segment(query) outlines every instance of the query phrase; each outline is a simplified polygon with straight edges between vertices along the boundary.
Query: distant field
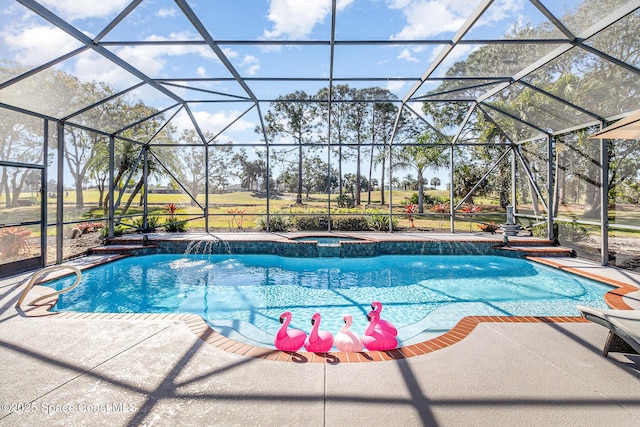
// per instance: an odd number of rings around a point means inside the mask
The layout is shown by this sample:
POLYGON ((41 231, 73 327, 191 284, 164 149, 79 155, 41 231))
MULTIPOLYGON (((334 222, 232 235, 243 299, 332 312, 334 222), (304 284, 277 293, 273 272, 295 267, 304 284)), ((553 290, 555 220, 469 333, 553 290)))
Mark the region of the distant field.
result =
MULTIPOLYGON (((235 192, 209 195, 209 227, 216 229, 237 229, 237 224, 240 219, 244 229, 253 228, 256 219, 267 211, 267 201, 265 195, 251 192, 235 192), (235 210, 236 216, 231 215, 235 210)), ((297 207, 294 203, 296 194, 287 193, 274 196, 268 201, 271 213, 316 213, 328 212, 327 194, 313 194, 303 197, 303 205, 297 207)), ((75 206, 75 191, 65 192, 64 199, 65 213, 64 222, 87 221, 103 217, 102 209, 97 206, 99 195, 98 190, 87 190, 83 192, 85 207, 78 211, 75 206)), ((458 215, 456 229, 460 231, 479 231, 476 223, 493 221, 497 223, 504 221, 504 211, 499 208, 498 199, 476 197, 473 202, 481 207, 479 214, 471 217, 458 215)), ((182 206, 180 213, 192 217, 203 216, 201 207, 191 205, 189 196, 182 194, 159 194, 153 193, 148 195, 149 210, 151 215, 164 216, 163 207, 170 202, 182 206)), ((15 223, 31 221, 39 221, 40 214, 38 206, 26 206, 7 209, 1 207, 5 197, 0 195, 0 223, 15 223)), ((423 229, 449 229, 449 216, 435 213, 426 205, 424 217, 417 216, 414 221, 415 228, 423 229)), ((618 209, 610 213, 610 223, 631 224, 636 225, 640 223, 640 207, 636 205, 617 205, 618 209)), ((412 227, 404 212, 404 206, 415 191, 393 190, 394 213, 398 214, 399 226, 403 228, 412 227)), ((349 214, 370 213, 374 210, 388 211, 388 205, 380 206, 380 191, 373 191, 371 197, 371 204, 366 207, 367 193, 362 193, 361 200, 364 205, 350 209, 339 209, 339 213, 349 214)), ((561 207, 561 215, 580 220, 580 205, 569 205, 561 207)), ((424 192, 428 197, 443 201, 448 200, 448 190, 431 190, 424 192)), ((56 212, 56 200, 50 197, 47 205, 48 209, 49 223, 55 222, 56 212)), ((139 195, 131 205, 127 215, 142 215, 139 195)), ((204 228, 204 218, 189 221, 190 228, 204 228)), ((331 197, 331 210, 334 214, 338 208, 335 194, 331 197)), ((202 206, 205 202, 205 196, 201 194, 196 198, 202 206)), ((122 206, 130 194, 125 194, 120 202, 122 206)), ((389 202, 389 191, 385 195, 385 202, 389 202)), ((635 235, 636 233, 623 231, 624 234, 635 235)), ((124 221, 131 223, 131 219, 124 221)))

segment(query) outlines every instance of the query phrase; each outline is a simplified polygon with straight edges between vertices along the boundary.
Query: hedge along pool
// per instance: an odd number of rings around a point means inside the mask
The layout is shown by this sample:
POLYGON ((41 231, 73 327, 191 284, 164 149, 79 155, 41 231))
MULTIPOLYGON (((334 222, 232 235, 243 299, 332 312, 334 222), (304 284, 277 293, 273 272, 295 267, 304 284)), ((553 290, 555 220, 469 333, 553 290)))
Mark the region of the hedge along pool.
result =
MULTIPOLYGON (((147 255, 127 258, 84 271, 81 284, 71 292, 61 295, 54 310, 67 311, 113 313, 194 313, 202 316, 213 329, 232 339, 258 346, 273 347, 273 337, 280 326, 279 317, 282 312, 291 311, 293 315, 291 326, 309 332, 311 315, 317 311, 322 315, 320 327, 336 334, 342 326, 343 314, 351 314, 353 319, 352 331, 362 334, 367 325, 366 315, 373 300, 383 302, 382 317, 394 323, 399 330, 399 345, 406 345, 430 339, 451 329, 461 318, 471 315, 514 316, 578 316, 576 304, 605 308, 604 295, 613 287, 523 259, 476 255, 392 255, 364 258, 296 258, 271 255, 147 255)), ((70 285, 74 277, 57 280, 46 285, 59 289, 70 285)))

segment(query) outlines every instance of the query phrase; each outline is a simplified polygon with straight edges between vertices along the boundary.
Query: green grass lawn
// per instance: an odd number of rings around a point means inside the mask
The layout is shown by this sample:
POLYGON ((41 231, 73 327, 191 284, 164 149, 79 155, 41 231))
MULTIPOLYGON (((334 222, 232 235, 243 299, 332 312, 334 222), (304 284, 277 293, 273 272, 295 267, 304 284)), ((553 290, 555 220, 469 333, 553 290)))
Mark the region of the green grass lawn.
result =
MULTIPOLYGON (((265 195, 251 192, 236 192, 209 195, 209 227, 215 229, 237 229, 238 222, 242 221, 244 230, 254 228, 255 220, 266 212, 267 202, 265 195)), ((328 213, 328 202, 326 194, 310 194, 308 198, 303 194, 303 205, 295 205, 295 194, 287 193, 272 196, 269 202, 270 212, 278 214, 328 213)), ((471 217, 460 214, 456 216, 456 229, 460 231, 480 231, 476 223, 501 223, 505 221, 504 210, 500 208, 498 199, 489 197, 475 197, 473 203, 481 207, 480 213, 471 217)), ((64 196, 65 222, 96 220, 103 217, 103 210, 97 206, 99 195, 98 190, 86 190, 83 192, 85 208, 78 210, 75 205, 75 191, 67 191, 64 196)), ((205 215, 200 207, 191 205, 189 196, 185 194, 159 194, 153 193, 148 195, 149 211, 151 215, 159 216, 163 222, 166 217, 163 209, 166 204, 173 203, 181 206, 181 219, 194 218, 205 215)), ((336 195, 331 195, 331 213, 354 214, 371 213, 377 211, 384 213, 388 212, 388 205, 380 206, 380 190, 371 193, 371 205, 365 206, 369 194, 362 192, 361 199, 363 205, 350 209, 338 208, 336 195)), ((29 221, 40 221, 40 211, 38 206, 25 206, 6 209, 2 207, 3 197, 0 197, 0 223, 17 223, 29 221)), ((424 216, 418 215, 414 221, 415 227, 421 229, 449 229, 449 216, 436 214, 429 205, 425 205, 424 216)), ((411 224, 404 212, 404 205, 416 191, 393 190, 393 210, 398 219, 398 223, 401 228, 410 228, 411 224)), ((611 223, 631 224, 635 225, 640 223, 640 207, 635 205, 617 205, 621 208, 611 212, 611 223)), ((432 190, 424 192, 429 198, 444 201, 448 199, 449 194, 447 190, 432 190)), ((54 199, 48 199, 48 214, 50 223, 55 221, 57 206, 54 199)), ((142 210, 137 196, 129 209, 128 215, 142 215, 142 210)), ((579 219, 576 206, 569 206, 560 214, 579 219)), ((205 228, 204 218, 190 220, 189 224, 190 228, 205 228)), ((201 193, 196 199, 203 206, 206 198, 201 193)), ((617 234, 638 235, 632 231, 616 231, 617 234)), ((120 205, 124 205, 129 194, 125 194, 120 205)), ((389 192, 385 191, 385 202, 389 202, 389 192)), ((131 225, 132 218, 123 221, 131 225)))

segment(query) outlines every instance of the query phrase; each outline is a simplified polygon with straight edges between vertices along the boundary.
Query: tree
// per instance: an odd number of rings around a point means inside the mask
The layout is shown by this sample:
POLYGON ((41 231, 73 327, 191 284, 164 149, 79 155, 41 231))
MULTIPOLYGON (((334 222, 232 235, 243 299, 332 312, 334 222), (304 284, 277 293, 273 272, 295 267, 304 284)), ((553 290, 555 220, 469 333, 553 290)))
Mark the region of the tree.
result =
POLYGON ((348 102, 340 102, 354 99, 356 91, 347 85, 335 85, 332 91, 332 101, 338 101, 331 104, 330 110, 332 115, 329 115, 329 88, 322 88, 315 97, 318 101, 318 106, 325 124, 330 130, 329 138, 332 146, 336 147, 331 149, 338 155, 338 187, 340 196, 343 192, 342 171, 343 160, 349 159, 348 154, 343 151, 343 145, 349 141, 350 128, 349 124, 352 107, 348 102))
POLYGON ((425 131, 418 139, 418 144, 425 144, 423 145, 408 145, 399 149, 396 158, 396 166, 403 168, 413 168, 417 174, 418 200, 418 213, 424 213, 424 191, 425 183, 424 174, 427 169, 432 169, 437 170, 445 166, 447 162, 446 147, 435 145, 438 141, 438 135, 432 131, 425 131))
MULTIPOLYGON (((115 191, 117 189, 121 189, 124 184, 122 181, 125 173, 130 169, 132 169, 137 160, 140 149, 139 145, 127 140, 123 141, 118 140, 118 143, 115 144, 116 149, 115 162, 115 166, 117 168, 112 185, 115 191)), ((107 193, 104 199, 104 207, 103 205, 104 216, 107 216, 109 205, 109 194, 107 193)))
MULTIPOLYGON (((454 197, 464 197, 468 195, 468 202, 473 204, 474 200, 471 191, 476 184, 479 183, 484 171, 477 165, 471 162, 458 161, 454 168, 454 197)), ((486 180, 479 185, 478 191, 482 192, 487 184, 486 180)))
POLYGON ((191 144, 180 149, 180 166, 176 172, 177 175, 192 197, 190 203, 191 207, 196 205, 195 200, 200 192, 204 190, 204 182, 207 177, 205 145, 195 130, 196 129, 184 129, 179 138, 180 143, 191 144))
MULTIPOLYGON (((73 178, 74 182, 76 202, 76 208, 81 210, 84 206, 83 186, 91 166, 91 160, 95 157, 98 146, 108 142, 107 138, 102 134, 69 125, 65 127, 65 146, 64 157, 67 165, 67 169, 73 178)), ((63 84, 69 93, 74 94, 73 99, 74 104, 68 107, 78 110, 82 107, 94 104, 100 100, 113 95, 114 91, 106 83, 84 83, 75 77, 67 75, 60 75, 59 84, 63 84)), ((99 128, 104 128, 111 125, 115 111, 122 112, 124 105, 121 98, 114 109, 107 108, 106 104, 100 104, 81 115, 72 119, 76 123, 99 128)))
MULTIPOLYGON (((141 161, 135 171, 138 175, 138 179, 127 200, 120 212, 120 215, 124 216, 133 202, 134 198, 142 191, 145 180, 144 175, 143 161, 141 161)), ((147 155, 147 167, 148 177, 155 173, 161 173, 159 164, 155 161, 153 156, 147 155)), ((148 150, 148 146, 144 146, 141 150, 148 150)), ((143 190, 146 191, 146 188, 143 190)))
MULTIPOLYGON (((44 159, 43 141, 42 137, 43 129, 43 120, 7 109, 2 109, 0 116, 0 159, 24 163, 42 164, 44 159)), ((0 195, 5 194, 5 207, 11 207, 16 206, 23 188, 33 169, 6 166, 0 168, 0 195)), ((26 93, 40 93, 43 83, 35 82, 33 78, 21 82, 22 90, 10 86, 2 89, 5 99, 9 99, 13 96, 23 98, 26 93)), ((0 58, 0 81, 5 81, 28 70, 20 65, 0 58)), ((52 111, 57 112, 58 105, 54 99, 51 106, 52 111)), ((47 79, 41 80, 46 83, 47 79)))
MULTIPOLYGON (((5 110, 0 116, 0 158, 26 163, 42 163, 44 155, 41 136, 42 126, 38 129, 36 121, 41 125, 41 121, 26 117, 16 112, 5 110)), ((2 167, 2 173, 0 177, 0 196, 4 191, 5 197, 5 207, 12 207, 17 205, 23 187, 32 169, 12 167, 2 167)))
MULTIPOLYGON (((366 138, 366 130, 368 121, 370 117, 369 105, 366 101, 374 91, 362 89, 354 91, 353 96, 360 102, 355 102, 350 105, 347 120, 347 126, 351 133, 354 145, 356 164, 356 176, 354 180, 355 188, 351 192, 354 199, 354 205, 361 205, 361 190, 360 183, 362 156, 362 146, 366 138)), ((370 128, 370 137, 373 142, 375 139, 372 128, 370 128)))
POLYGON ((229 184, 230 177, 238 173, 234 170, 240 165, 234 159, 232 147, 228 145, 217 144, 214 140, 209 146, 208 154, 209 156, 209 185, 211 190, 215 192, 221 192, 225 191, 229 184))
POLYGON ((418 184, 416 179, 412 177, 412 175, 411 174, 407 174, 402 180, 400 184, 405 191, 408 190, 417 189, 418 184))
POLYGON ((305 159, 303 163, 303 187, 305 188, 307 200, 309 197, 311 191, 321 193, 319 192, 329 193, 336 188, 338 180, 337 171, 333 168, 329 169, 328 164, 319 157, 316 156, 309 159, 305 159))
MULTIPOLYGON (((372 105, 371 127, 370 136, 371 137, 369 173, 369 182, 372 182, 372 174, 374 164, 381 164, 380 186, 381 196, 381 205, 385 205, 385 184, 384 186, 385 179, 387 155, 385 148, 391 141, 396 118, 398 113, 398 108, 391 102, 379 102, 372 105)), ((388 91, 384 92, 377 88, 375 88, 371 91, 386 98, 393 101, 396 97, 388 91)), ((371 204, 371 193, 372 189, 370 185, 368 189, 368 198, 367 203, 371 204)), ((404 119, 400 121, 397 131, 402 132, 404 119)), ((407 117, 402 116, 403 119, 407 117)))
POLYGON ((433 177, 430 182, 431 187, 436 188, 437 188, 441 185, 441 181, 439 177, 433 177))
MULTIPOLYGON (((297 175, 296 204, 302 204, 304 146, 317 143, 318 137, 316 131, 319 125, 317 118, 318 114, 318 108, 316 102, 307 102, 315 100, 302 91, 297 91, 287 95, 278 97, 277 101, 271 104, 271 109, 265 116, 265 133, 269 139, 283 138, 294 144, 296 148, 283 150, 276 154, 276 159, 284 163, 291 162, 288 158, 291 153, 297 152, 297 175)), ((255 132, 262 133, 258 127, 255 132)))
POLYGON ((344 186, 346 190, 350 192, 352 199, 354 199, 355 201, 356 182, 357 179, 355 174, 351 173, 347 173, 344 177, 344 186))
POLYGON ((109 148, 107 144, 99 144, 95 150, 95 155, 88 160, 88 174, 91 180, 94 182, 99 193, 98 206, 103 206, 107 181, 109 176, 109 162, 105 161, 109 156, 108 152, 109 148))
POLYGON ((240 166, 240 170, 238 174, 240 180, 241 189, 249 191, 262 191, 266 190, 267 175, 266 162, 262 156, 262 151, 257 151, 258 159, 252 161, 248 160, 246 150, 242 149, 235 155, 233 162, 240 166))

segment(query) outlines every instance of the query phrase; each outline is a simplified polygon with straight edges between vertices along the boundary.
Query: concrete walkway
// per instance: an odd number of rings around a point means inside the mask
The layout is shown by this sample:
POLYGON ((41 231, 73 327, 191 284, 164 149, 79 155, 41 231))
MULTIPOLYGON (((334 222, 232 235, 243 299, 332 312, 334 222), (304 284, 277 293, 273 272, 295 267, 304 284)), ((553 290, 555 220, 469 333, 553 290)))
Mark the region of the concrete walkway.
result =
MULTIPOLYGON (((288 363, 245 357, 223 351, 196 338, 183 322, 167 320, 109 320, 42 318, 25 318, 13 306, 29 277, 25 275, 0 281, 0 359, 3 365, 0 375, 0 425, 14 426, 99 425, 118 426, 285 425, 326 426, 399 426, 437 425, 442 426, 640 426, 640 356, 616 354, 604 359, 600 354, 608 330, 590 323, 480 324, 465 340, 444 349, 403 360, 367 363, 288 363)), ((593 270, 602 268, 581 260, 565 259, 568 264, 593 270)), ((608 273, 638 283, 636 275, 605 268, 608 273)), ((628 303, 636 308, 640 300, 631 294, 628 303)))

